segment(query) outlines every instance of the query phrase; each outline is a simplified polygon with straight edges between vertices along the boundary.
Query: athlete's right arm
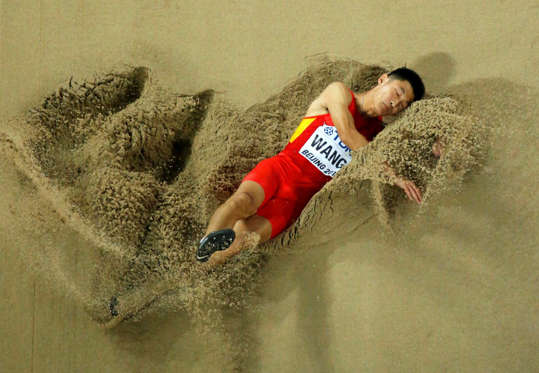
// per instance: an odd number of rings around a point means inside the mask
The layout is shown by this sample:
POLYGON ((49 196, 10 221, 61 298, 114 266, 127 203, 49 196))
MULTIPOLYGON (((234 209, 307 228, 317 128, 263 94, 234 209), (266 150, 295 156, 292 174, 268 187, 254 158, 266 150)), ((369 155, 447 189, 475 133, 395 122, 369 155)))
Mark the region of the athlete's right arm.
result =
POLYGON ((342 82, 334 82, 329 85, 321 94, 319 98, 320 104, 326 107, 329 112, 342 142, 352 150, 356 150, 368 144, 368 140, 356 129, 353 117, 348 109, 351 100, 350 91, 342 82))

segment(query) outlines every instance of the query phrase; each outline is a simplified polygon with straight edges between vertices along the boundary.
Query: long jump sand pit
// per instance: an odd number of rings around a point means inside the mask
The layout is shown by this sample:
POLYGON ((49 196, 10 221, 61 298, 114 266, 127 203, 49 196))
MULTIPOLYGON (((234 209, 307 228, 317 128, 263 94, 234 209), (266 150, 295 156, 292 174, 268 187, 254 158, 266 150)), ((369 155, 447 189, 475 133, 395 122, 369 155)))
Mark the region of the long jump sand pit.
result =
POLYGON ((311 101, 332 81, 342 81, 356 91, 369 90, 386 68, 369 66, 351 60, 324 58, 311 66, 278 93, 264 102, 241 111, 224 101, 212 89, 190 95, 163 89, 147 67, 125 68, 78 81, 72 78, 25 115, 11 120, 0 137, 1 156, 14 162, 22 178, 35 189, 36 200, 44 200, 67 227, 85 240, 69 250, 43 242, 40 252, 22 252, 26 259, 40 268, 43 275, 61 282, 97 323, 110 328, 120 323, 140 320, 149 314, 176 311, 184 312, 203 330, 223 328, 222 314, 244 310, 257 286, 260 272, 269 256, 286 252, 298 253, 308 249, 313 244, 356 229, 360 224, 374 218, 390 231, 401 214, 410 222, 433 206, 433 201, 448 189, 459 188, 466 174, 479 170, 488 150, 489 130, 484 121, 472 115, 471 107, 451 97, 426 97, 395 118, 369 146, 354 154, 352 162, 313 198, 294 225, 273 240, 259 246, 254 240, 250 248, 220 267, 209 271, 195 260, 194 252, 210 215, 236 188, 245 174, 260 161, 277 153, 283 148, 311 101), (400 174, 414 180, 424 192, 424 204, 412 213, 403 208, 404 194, 382 170, 386 161, 400 174), (446 146, 443 156, 438 160, 430 149, 437 138, 446 146), (89 258, 85 269, 70 264, 78 256, 89 258))

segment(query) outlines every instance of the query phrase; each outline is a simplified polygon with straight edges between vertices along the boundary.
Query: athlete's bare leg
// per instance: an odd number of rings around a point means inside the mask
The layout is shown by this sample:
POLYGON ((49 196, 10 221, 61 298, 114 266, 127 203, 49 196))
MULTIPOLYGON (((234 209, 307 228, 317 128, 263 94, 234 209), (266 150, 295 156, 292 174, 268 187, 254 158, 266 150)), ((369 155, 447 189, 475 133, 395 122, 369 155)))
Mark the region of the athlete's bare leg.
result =
POLYGON ((254 244, 259 244, 270 239, 272 230, 271 223, 265 218, 254 214, 246 219, 241 219, 237 221, 233 228, 237 237, 228 249, 221 251, 217 251, 211 255, 208 261, 208 265, 211 267, 224 263, 228 258, 237 254, 244 249, 245 249, 254 244))
POLYGON ((265 194, 263 188, 256 182, 248 180, 241 183, 235 193, 216 210, 210 219, 205 235, 215 231, 227 228, 233 228, 240 219, 245 219, 255 214, 258 208, 264 200, 265 194))
POLYGON ((236 237, 228 249, 215 252, 210 256, 209 261, 211 266, 222 263, 229 257, 236 254, 244 248, 253 244, 253 240, 263 242, 269 239, 271 235, 271 225, 268 220, 255 214, 258 208, 263 202, 265 197, 265 193, 263 189, 258 183, 249 180, 242 182, 234 194, 218 208, 211 217, 205 234, 207 235, 213 232, 228 228, 233 229, 236 237))

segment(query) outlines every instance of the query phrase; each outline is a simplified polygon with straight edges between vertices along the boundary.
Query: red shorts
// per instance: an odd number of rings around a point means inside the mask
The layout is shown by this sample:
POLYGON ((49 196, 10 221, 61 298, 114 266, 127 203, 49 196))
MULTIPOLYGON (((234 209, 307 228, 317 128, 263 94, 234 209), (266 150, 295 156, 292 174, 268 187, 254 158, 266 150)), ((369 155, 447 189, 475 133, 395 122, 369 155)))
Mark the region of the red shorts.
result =
POLYGON ((297 165, 285 154, 279 153, 278 155, 264 160, 257 164, 255 168, 244 177, 243 181, 251 180, 261 185, 265 193, 264 200, 257 210, 256 214, 269 220, 272 227, 271 238, 276 236, 292 224, 299 216, 313 195, 323 187, 324 183, 315 183, 305 175, 297 165))

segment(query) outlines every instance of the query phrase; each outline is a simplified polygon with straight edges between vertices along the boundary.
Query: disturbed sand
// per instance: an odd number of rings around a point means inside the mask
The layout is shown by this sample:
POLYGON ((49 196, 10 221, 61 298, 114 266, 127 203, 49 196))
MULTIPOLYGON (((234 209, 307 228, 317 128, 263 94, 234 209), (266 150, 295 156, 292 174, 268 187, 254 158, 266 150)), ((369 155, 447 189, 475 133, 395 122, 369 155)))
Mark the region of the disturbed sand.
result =
MULTIPOLYGON (((193 252, 213 211, 232 194, 245 174, 261 160, 270 157, 284 147, 306 107, 331 81, 341 81, 359 92, 373 87, 385 69, 352 61, 324 59, 313 65, 276 95, 243 111, 235 109, 225 101, 214 101, 211 89, 194 95, 167 92, 152 78, 148 68, 139 67, 78 82, 72 78, 25 115, 10 121, 8 131, 3 133, 2 150, 5 159, 11 159, 42 195, 49 195, 50 201, 69 226, 95 245, 94 252, 101 258, 90 264, 96 271, 80 284, 68 279, 76 277, 76 271, 68 267, 60 269, 63 258, 78 255, 77 246, 65 254, 62 249, 44 246, 36 263, 48 277, 63 279, 97 322, 113 327, 122 320, 141 319, 142 313, 159 312, 159 302, 165 294, 167 306, 188 311, 200 324, 209 325, 217 313, 233 310, 241 313, 266 259, 263 254, 300 253, 299 247, 310 247, 328 234, 337 219, 357 220, 376 215, 380 223, 389 230, 404 218, 395 216, 404 202, 403 194, 382 170, 388 163, 397 174, 413 180, 423 191, 423 202, 418 213, 426 214, 439 196, 452 189, 460 188, 466 174, 479 173, 488 153, 489 132, 496 131, 472 116, 467 107, 448 97, 429 97, 411 105, 407 111, 393 120, 369 146, 355 153, 351 164, 314 196, 294 225, 266 245, 246 249, 242 254, 219 269, 206 274, 194 259, 193 252), (444 143, 444 155, 438 160, 430 151, 435 140, 444 143)), ((36 256, 33 251, 20 252, 30 264, 36 256)), ((414 221, 414 215, 407 214, 405 221, 414 221)))
MULTIPOLYGON (((461 72, 460 83, 449 85, 453 59, 441 52, 416 60, 417 70, 432 82, 431 97, 417 104, 392 123, 368 150, 356 155, 352 164, 316 196, 295 225, 279 238, 232 261, 220 272, 202 276, 189 250, 215 205, 224 199, 252 165, 282 148, 309 101, 331 80, 342 80, 350 84, 372 84, 372 76, 356 72, 384 70, 337 58, 321 66, 319 57, 297 78, 271 79, 273 86, 243 102, 247 111, 221 97, 222 81, 190 73, 179 78, 150 57, 126 59, 151 68, 125 68, 115 75, 103 64, 74 69, 56 64, 40 68, 39 88, 15 87, 8 77, 3 84, 14 93, 3 104, 6 114, 0 131, 3 204, 1 229, 6 257, 2 292, 15 306, 2 308, 7 335, 2 364, 13 370, 63 370, 88 364, 90 352, 104 355, 103 368, 138 366, 159 370, 206 370, 214 364, 246 369, 343 371, 359 364, 367 371, 416 370, 414 364, 440 369, 526 370, 534 364, 537 278, 537 199, 535 195, 537 132, 535 128, 537 87, 532 81, 461 72), (409 205, 381 177, 375 166, 388 157, 427 191, 427 203, 419 208, 409 205), (105 334, 97 325, 111 316, 106 307, 112 293, 134 310, 130 321, 105 334), (453 152, 435 164, 425 151, 435 135, 452 139, 453 152), (83 326, 90 329, 88 340, 76 335, 83 326), (71 350, 65 355, 62 339, 70 340, 71 350), (44 108, 47 99, 62 110, 44 108), (98 88, 80 87, 87 81, 98 88)), ((151 40, 133 44, 135 48, 152 49, 151 40)), ((137 9, 134 18, 153 13, 149 9, 137 9)), ((18 57, 1 55, 6 66, 18 57)), ((79 40, 82 53, 88 49, 88 40, 79 40)), ((155 17, 167 24, 171 20, 159 12, 155 17)), ((44 56, 51 44, 40 41, 44 56)), ((231 100, 241 96, 229 86, 231 100)), ((40 20, 47 18, 48 7, 42 8, 40 20)), ((75 10, 81 14, 94 11, 83 7, 75 10)), ((162 43, 152 52, 158 57, 162 43)), ((67 38, 55 42, 71 45, 67 38)))

